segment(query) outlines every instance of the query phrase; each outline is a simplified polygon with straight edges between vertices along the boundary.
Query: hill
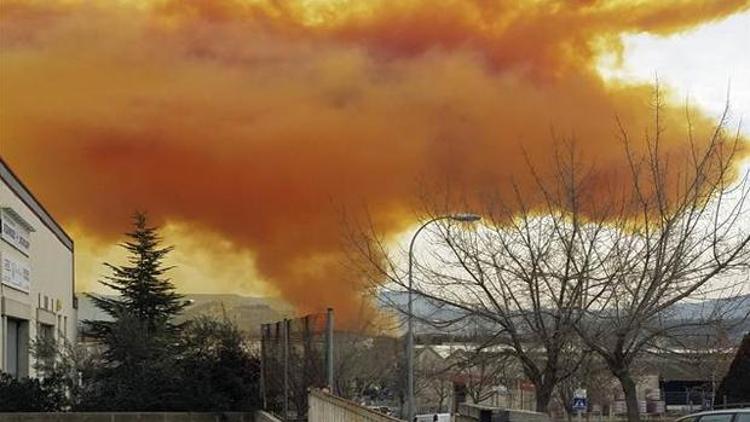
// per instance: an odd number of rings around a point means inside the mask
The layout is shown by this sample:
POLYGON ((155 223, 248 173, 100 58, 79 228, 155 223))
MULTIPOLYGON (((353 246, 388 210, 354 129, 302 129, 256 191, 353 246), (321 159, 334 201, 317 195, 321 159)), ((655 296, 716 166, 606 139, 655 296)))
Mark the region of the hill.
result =
MULTIPOLYGON (((250 335, 258 335, 260 331, 260 324, 277 321, 294 314, 294 309, 284 301, 274 298, 244 296, 232 294, 186 294, 185 299, 192 302, 185 310, 179 321, 183 321, 201 315, 221 316, 224 312, 244 331, 250 335)), ((95 307, 92 301, 83 294, 79 294, 79 300, 78 317, 79 321, 90 320, 107 320, 108 316, 95 307)))

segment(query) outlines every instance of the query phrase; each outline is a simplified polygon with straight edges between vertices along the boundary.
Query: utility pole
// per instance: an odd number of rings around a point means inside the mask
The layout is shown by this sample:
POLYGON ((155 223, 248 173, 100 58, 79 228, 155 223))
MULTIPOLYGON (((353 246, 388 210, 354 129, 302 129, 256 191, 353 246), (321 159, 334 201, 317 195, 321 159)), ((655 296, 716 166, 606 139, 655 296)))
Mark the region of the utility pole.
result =
POLYGON ((284 421, 288 421, 289 409, 289 341, 290 337, 289 332, 291 320, 284 319, 283 324, 283 362, 284 372, 283 376, 284 382, 284 390, 283 413, 284 421))
POLYGON ((414 367, 415 363, 414 349, 415 347, 414 331, 413 292, 413 271, 414 251, 415 243, 419 235, 426 227, 435 222, 442 220, 450 220, 467 223, 475 222, 481 219, 480 215, 469 213, 459 213, 435 217, 425 222, 416 230, 411 239, 409 248, 408 263, 408 313, 406 343, 407 384, 406 411, 407 420, 410 422, 414 419, 416 413, 414 367))
POLYGON ((266 370, 266 354, 267 348, 266 343, 270 337, 270 329, 268 330, 266 329, 270 327, 265 324, 261 324, 261 349, 260 372, 260 382, 261 386, 260 391, 262 407, 263 410, 267 410, 266 376, 265 372, 266 370))
POLYGON ((327 384, 332 395, 334 392, 334 365, 333 361, 334 359, 333 350, 334 346, 333 342, 334 338, 334 312, 332 308, 327 308, 326 331, 326 364, 327 384))

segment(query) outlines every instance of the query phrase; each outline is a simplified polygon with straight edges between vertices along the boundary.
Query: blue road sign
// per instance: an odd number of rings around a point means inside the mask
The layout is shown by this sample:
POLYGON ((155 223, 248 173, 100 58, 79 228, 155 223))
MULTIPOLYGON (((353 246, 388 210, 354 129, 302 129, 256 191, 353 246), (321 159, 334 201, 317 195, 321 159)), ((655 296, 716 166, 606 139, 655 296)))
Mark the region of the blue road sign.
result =
POLYGON ((582 398, 578 397, 580 398, 574 398, 572 404, 572 409, 575 411, 586 411, 587 409, 587 400, 586 398, 582 398))

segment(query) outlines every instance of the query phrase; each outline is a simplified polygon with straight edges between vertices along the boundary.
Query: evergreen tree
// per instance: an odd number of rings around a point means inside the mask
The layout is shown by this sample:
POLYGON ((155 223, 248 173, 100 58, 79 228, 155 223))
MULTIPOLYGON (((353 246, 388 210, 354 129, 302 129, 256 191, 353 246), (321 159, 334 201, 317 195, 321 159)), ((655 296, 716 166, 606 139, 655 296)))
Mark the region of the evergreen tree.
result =
POLYGON ((134 217, 134 230, 127 234, 129 240, 121 245, 129 252, 127 265, 119 266, 105 264, 112 273, 100 283, 118 292, 114 297, 89 295, 96 306, 111 317, 110 321, 85 321, 88 335, 99 341, 105 347, 102 355, 103 365, 94 378, 94 392, 80 406, 86 410, 119 410, 142 411, 171 410, 178 406, 179 388, 178 345, 181 326, 174 324, 174 319, 187 304, 164 274, 171 268, 163 266, 163 260, 173 248, 160 246, 161 241, 156 228, 148 226, 145 214, 137 212, 134 217))
POLYGON ((722 381, 717 392, 716 403, 722 403, 726 399, 726 403, 746 403, 750 402, 750 333, 745 335, 727 374, 722 381))
POLYGON ((100 340, 106 340, 112 330, 112 325, 126 313, 143 323, 148 332, 166 331, 175 331, 178 327, 172 324, 173 318, 178 315, 187 304, 181 295, 176 293, 173 283, 163 275, 171 268, 162 266, 165 256, 172 251, 172 247, 160 247, 161 240, 155 227, 149 227, 145 213, 137 212, 134 216, 134 230, 126 235, 130 239, 121 245, 129 254, 128 260, 129 265, 117 266, 107 263, 103 264, 113 272, 100 283, 119 293, 114 297, 110 297, 88 294, 95 306, 109 315, 115 321, 85 321, 89 329, 88 334, 100 340))

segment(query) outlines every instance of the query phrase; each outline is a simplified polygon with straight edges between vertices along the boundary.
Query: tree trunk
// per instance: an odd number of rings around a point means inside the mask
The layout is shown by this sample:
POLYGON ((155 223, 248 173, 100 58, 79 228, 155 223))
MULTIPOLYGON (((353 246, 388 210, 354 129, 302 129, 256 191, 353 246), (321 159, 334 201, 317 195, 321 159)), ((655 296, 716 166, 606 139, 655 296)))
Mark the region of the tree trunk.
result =
POLYGON ((636 384, 628 368, 621 368, 614 372, 621 384, 625 397, 627 412, 627 418, 628 422, 640 422, 640 415, 636 390, 636 384))
POLYGON ((548 413, 549 404, 551 400, 554 389, 554 385, 548 385, 548 383, 544 383, 536 386, 536 411, 543 413, 548 413))

